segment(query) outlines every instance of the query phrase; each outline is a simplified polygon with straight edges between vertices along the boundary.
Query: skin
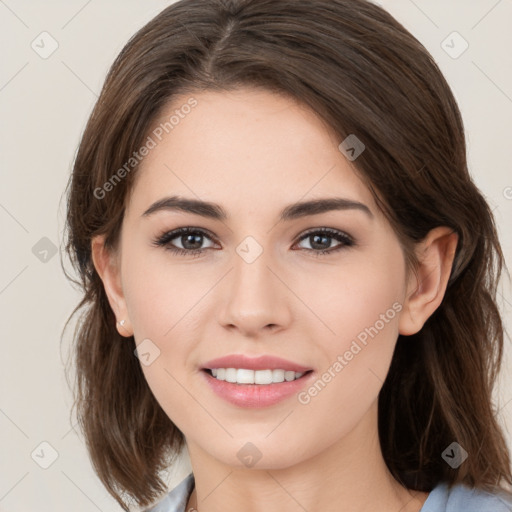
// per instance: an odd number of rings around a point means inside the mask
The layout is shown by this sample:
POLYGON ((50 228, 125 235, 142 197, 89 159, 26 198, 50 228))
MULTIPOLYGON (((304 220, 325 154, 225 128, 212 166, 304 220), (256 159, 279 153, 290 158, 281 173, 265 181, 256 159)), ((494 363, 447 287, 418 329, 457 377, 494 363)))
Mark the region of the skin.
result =
MULTIPOLYGON (((398 334, 409 335, 418 332, 443 299, 458 238, 445 227, 434 228, 416 248, 419 264, 417 276, 408 271, 397 236, 348 161, 338 149, 340 141, 314 113, 290 99, 262 90, 242 89, 228 93, 202 92, 194 95, 199 104, 144 158, 124 216, 119 247, 112 254, 105 250, 102 236, 92 241, 94 262, 117 318, 126 322, 117 328, 124 337, 134 335, 137 345, 148 337, 161 352, 150 366, 141 365, 147 382, 162 408, 184 434, 197 485, 187 505, 202 512, 236 510, 275 512, 316 511, 418 512, 429 494, 406 489, 391 476, 383 459, 378 437, 377 398, 389 368, 398 334), (402 310, 305 406, 295 396, 273 406, 257 410, 236 407, 213 394, 200 373, 201 362, 232 353, 277 355, 315 369, 317 378, 348 350, 355 337, 398 302, 402 310), (372 218, 358 210, 338 210, 279 223, 280 209, 297 202, 324 197, 343 197, 364 203, 372 211, 372 218), (228 220, 220 221, 181 211, 159 211, 147 216, 141 215, 156 201, 171 194, 218 203, 228 212, 228 220), (201 228, 213 234, 198 240, 205 252, 198 257, 174 254, 151 243, 164 232, 187 226, 201 228), (355 245, 316 257, 312 237, 300 239, 305 230, 325 227, 345 232, 355 239, 355 245), (247 236, 252 236, 264 252, 250 265, 235 250, 247 236), (254 444, 263 456, 253 467, 245 467, 236 454, 248 441, 254 444)), ((181 96, 171 104, 161 118, 165 119, 190 96, 181 96)), ((172 239, 176 247, 190 247, 180 235, 172 239)), ((341 243, 329 237, 322 248, 333 248, 341 243)))

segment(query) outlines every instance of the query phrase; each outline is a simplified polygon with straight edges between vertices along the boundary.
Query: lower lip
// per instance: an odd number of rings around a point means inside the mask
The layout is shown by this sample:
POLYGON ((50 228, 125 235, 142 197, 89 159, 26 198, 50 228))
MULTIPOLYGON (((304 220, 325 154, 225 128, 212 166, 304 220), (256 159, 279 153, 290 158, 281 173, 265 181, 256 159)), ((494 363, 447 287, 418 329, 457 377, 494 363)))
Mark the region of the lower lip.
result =
POLYGON ((201 372, 204 376, 211 389, 219 396, 232 404, 240 407, 253 408, 264 408, 278 403, 299 392, 311 379, 314 372, 308 373, 293 381, 287 381, 265 385, 249 384, 239 384, 218 380, 203 369, 201 372))

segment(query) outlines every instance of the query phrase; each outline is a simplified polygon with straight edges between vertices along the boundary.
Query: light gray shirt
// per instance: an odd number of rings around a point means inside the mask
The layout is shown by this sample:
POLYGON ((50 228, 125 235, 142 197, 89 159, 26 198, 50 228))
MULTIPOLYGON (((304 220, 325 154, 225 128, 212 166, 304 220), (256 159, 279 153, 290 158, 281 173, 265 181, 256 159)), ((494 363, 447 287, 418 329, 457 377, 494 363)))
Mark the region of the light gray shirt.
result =
MULTIPOLYGON (((440 483, 430 492, 420 512, 512 512, 512 499, 503 492, 492 494, 480 489, 471 488, 461 484, 456 484, 449 490, 446 483, 440 483)), ((186 506, 195 484, 194 474, 192 472, 160 502, 145 512, 186 512, 186 506)))

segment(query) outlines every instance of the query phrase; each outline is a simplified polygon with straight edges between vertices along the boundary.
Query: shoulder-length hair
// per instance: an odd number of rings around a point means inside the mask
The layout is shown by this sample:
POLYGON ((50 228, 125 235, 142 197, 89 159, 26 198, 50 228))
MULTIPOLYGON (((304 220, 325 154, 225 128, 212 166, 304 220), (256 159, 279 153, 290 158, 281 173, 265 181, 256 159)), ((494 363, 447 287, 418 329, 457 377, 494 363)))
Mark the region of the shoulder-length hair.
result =
POLYGON ((397 234, 409 265, 415 266, 413 247, 435 226, 450 226, 460 237, 444 300, 416 335, 398 337, 390 369, 379 395, 379 435, 384 458, 393 476, 408 488, 429 492, 438 482, 460 483, 491 490, 512 483, 510 456, 492 399, 493 386, 501 365, 504 330, 496 300, 497 287, 504 262, 491 210, 468 173, 463 123, 454 96, 434 60, 420 42, 382 8, 363 0, 181 0, 166 8, 131 38, 111 67, 80 143, 69 184, 66 249, 79 277, 83 298, 72 314, 82 311, 75 331, 73 355, 76 364, 75 407, 95 470, 104 485, 126 511, 128 499, 143 507, 155 501, 166 488, 162 475, 182 449, 185 437, 165 414, 148 387, 130 342, 120 336, 101 281, 91 260, 91 238, 104 233, 107 247, 115 250, 128 196, 138 165, 129 168, 114 184, 111 179, 148 137, 149 130, 166 105, 179 94, 210 90, 226 91, 245 86, 258 87, 293 98, 312 109, 341 140, 354 133, 367 147, 353 164, 397 234), (452 468, 441 456, 450 443, 458 442, 470 455, 458 468, 452 468))

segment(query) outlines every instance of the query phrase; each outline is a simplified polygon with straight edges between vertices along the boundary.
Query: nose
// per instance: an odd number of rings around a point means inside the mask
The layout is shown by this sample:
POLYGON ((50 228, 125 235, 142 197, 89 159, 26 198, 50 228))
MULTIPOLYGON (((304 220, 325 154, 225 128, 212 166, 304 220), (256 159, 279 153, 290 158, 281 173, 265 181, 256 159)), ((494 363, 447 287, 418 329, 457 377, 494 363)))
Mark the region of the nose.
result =
POLYGON ((234 259, 234 267, 226 278, 224 286, 219 295, 220 305, 218 312, 218 321, 225 329, 238 331, 242 335, 248 337, 257 337, 268 332, 277 332, 288 327, 291 320, 290 299, 292 294, 286 285, 286 277, 279 270, 279 266, 271 262, 265 250, 256 260, 249 263, 235 252, 234 259))

